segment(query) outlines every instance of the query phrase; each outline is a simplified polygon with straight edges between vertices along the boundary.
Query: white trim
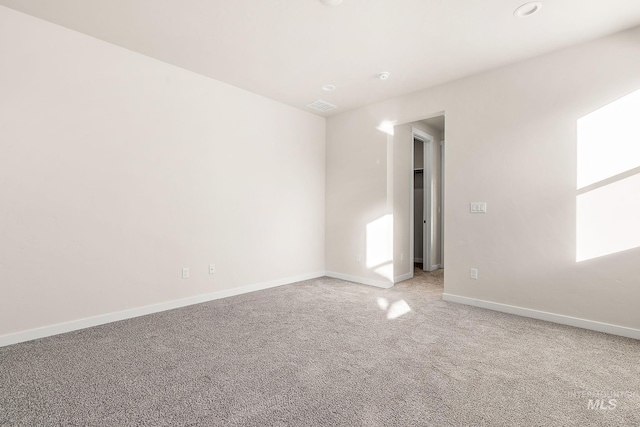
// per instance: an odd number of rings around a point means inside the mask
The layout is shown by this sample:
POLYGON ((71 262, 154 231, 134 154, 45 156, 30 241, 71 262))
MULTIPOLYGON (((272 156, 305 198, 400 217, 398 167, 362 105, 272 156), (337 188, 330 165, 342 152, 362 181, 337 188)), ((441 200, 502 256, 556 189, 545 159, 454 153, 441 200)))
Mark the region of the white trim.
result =
POLYGON ((414 258, 414 263, 423 263, 423 259, 421 258, 414 258))
MULTIPOLYGON (((429 134, 414 127, 411 127, 411 170, 410 201, 410 259, 414 259, 414 247, 415 243, 414 234, 415 230, 414 223, 415 219, 414 210, 414 186, 415 180, 414 176, 415 159, 414 140, 417 139, 423 142, 423 186, 424 190, 423 203, 423 259, 431 260, 432 249, 433 221, 432 208, 433 204, 431 186, 432 186, 433 160, 433 149, 434 137, 429 134)), ((423 271, 430 271, 428 266, 423 263, 423 271)))
MULTIPOLYGON (((415 144, 412 133, 412 138, 410 144, 411 155, 410 180, 409 193, 410 191, 409 198, 410 203, 409 210, 410 214, 409 225, 409 241, 410 239, 409 257, 408 261, 414 260, 414 263, 417 262, 415 257, 414 250, 415 241, 414 237, 415 229, 414 219, 414 215, 415 179, 415 174, 414 169, 415 165, 414 158, 415 144)), ((414 266, 410 261, 409 264, 409 269, 413 272, 414 266)))
POLYGON ((150 314, 210 301, 284 285, 325 276, 326 272, 322 271, 244 286, 185 298, 111 313, 80 319, 0 336, 0 347, 82 329, 150 314))
MULTIPOLYGON (((441 145, 441 197, 440 204, 441 208, 440 213, 440 268, 444 268, 444 250, 445 236, 444 232, 445 212, 445 141, 443 138, 440 143, 441 145)), ((445 118, 445 129, 446 127, 446 116, 445 118)))
POLYGON ((442 264, 436 264, 431 266, 431 270, 429 271, 434 271, 442 268, 441 265, 442 264))
POLYGON ((551 322, 606 333, 636 339, 640 339, 640 330, 621 326, 604 323, 547 312, 530 309, 466 297, 444 293, 443 300, 487 309, 512 314, 551 322))
POLYGON ((429 134, 417 128, 413 127, 412 128, 412 143, 414 138, 416 138, 420 140, 425 143, 431 141, 429 142, 433 142, 434 138, 429 134))
POLYGON ((428 261, 423 263, 423 270, 428 271, 432 271, 430 264, 433 258, 434 246, 433 248, 434 224, 433 210, 434 204, 434 197, 432 185, 433 185, 433 172, 434 168, 433 161, 433 147, 434 139, 432 136, 429 141, 425 141, 423 150, 425 169, 423 180, 424 191, 423 206, 423 210, 425 217, 426 225, 423 226, 423 258, 428 261))
POLYGON ((414 277, 412 272, 411 272, 395 277, 394 280, 394 284, 397 283, 407 280, 408 280, 414 277))
POLYGON ((328 277, 335 278, 348 281, 387 289, 393 287, 394 283, 387 281, 382 281, 365 278, 334 272, 326 271, 325 274, 328 277))

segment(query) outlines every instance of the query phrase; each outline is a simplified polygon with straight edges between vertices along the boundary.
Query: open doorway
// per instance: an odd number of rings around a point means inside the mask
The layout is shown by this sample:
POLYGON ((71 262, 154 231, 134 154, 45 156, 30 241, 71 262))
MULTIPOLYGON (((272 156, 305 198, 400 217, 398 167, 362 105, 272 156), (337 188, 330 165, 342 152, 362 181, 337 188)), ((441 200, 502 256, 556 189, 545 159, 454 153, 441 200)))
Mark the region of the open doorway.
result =
POLYGON ((444 253, 443 249, 444 237, 443 217, 444 195, 444 160, 445 120, 444 115, 411 123, 412 164, 411 213, 411 246, 414 271, 424 271, 429 272, 444 268, 444 253))

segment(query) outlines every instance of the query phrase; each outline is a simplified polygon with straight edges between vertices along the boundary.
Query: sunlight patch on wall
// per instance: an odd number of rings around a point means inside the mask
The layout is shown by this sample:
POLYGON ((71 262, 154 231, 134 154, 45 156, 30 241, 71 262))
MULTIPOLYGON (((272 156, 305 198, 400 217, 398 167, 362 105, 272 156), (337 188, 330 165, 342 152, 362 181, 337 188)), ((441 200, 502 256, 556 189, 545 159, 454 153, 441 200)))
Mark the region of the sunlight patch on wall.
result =
POLYGON ((626 250, 640 247, 640 174, 579 195, 577 199, 577 261, 581 261, 626 250))
POLYGON ((577 185, 579 189, 640 166, 640 90, 639 90, 599 109, 579 119, 577 123, 577 139, 578 143, 577 158, 577 185))
POLYGON ((379 125, 375 128, 382 132, 386 133, 388 135, 393 136, 394 134, 394 123, 390 121, 383 121, 379 123, 379 125))
POLYGON ((579 119, 577 123, 577 186, 578 192, 576 206, 576 258, 578 262, 634 248, 640 247, 640 224, 638 212, 640 212, 640 90, 639 90, 599 109, 592 113, 579 119))
POLYGON ((393 215, 387 214, 367 224, 366 229, 366 267, 371 269, 379 275, 393 282, 393 215))

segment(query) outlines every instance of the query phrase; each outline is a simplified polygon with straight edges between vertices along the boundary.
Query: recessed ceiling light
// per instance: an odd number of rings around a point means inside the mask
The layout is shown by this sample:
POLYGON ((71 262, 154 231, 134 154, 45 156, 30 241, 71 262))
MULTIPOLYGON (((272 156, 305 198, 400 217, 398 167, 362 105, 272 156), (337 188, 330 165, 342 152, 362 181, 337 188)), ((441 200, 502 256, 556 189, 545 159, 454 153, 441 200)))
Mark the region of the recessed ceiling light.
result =
POLYGON ((376 75, 379 80, 386 80, 390 77, 390 73, 388 72, 381 72, 376 75))
POLYGON ((530 16, 536 13, 541 10, 542 6, 542 2, 530 2, 524 4, 520 6, 514 11, 514 15, 518 17, 525 17, 530 16))
POLYGON ((322 86, 322 90, 328 92, 334 91, 336 89, 335 85, 331 84, 326 84, 322 86))
POLYGON ((343 0, 319 0, 321 3, 327 6, 336 6, 341 4, 343 0))

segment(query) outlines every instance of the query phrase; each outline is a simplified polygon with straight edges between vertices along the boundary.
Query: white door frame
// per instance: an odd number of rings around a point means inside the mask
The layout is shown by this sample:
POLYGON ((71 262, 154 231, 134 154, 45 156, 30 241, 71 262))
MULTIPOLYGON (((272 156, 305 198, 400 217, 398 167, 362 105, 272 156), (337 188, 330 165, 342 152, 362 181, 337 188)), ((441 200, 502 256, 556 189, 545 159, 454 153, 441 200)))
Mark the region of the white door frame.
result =
MULTIPOLYGON (((423 152, 424 159, 423 182, 424 189, 423 208, 423 271, 431 271, 431 249, 433 230, 432 205, 432 191, 433 147, 434 137, 412 126, 411 131, 411 167, 410 171, 411 175, 410 198, 410 259, 411 265, 413 265, 414 259, 414 233, 415 229, 414 224, 414 169, 415 165, 414 156, 414 140, 417 139, 424 143, 423 152)), ((413 273, 413 267, 409 270, 413 273)))
POLYGON ((440 181, 441 185, 440 210, 440 257, 441 255, 440 264, 440 268, 444 268, 444 216, 445 180, 445 141, 444 139, 440 141, 441 149, 441 172, 440 181))

